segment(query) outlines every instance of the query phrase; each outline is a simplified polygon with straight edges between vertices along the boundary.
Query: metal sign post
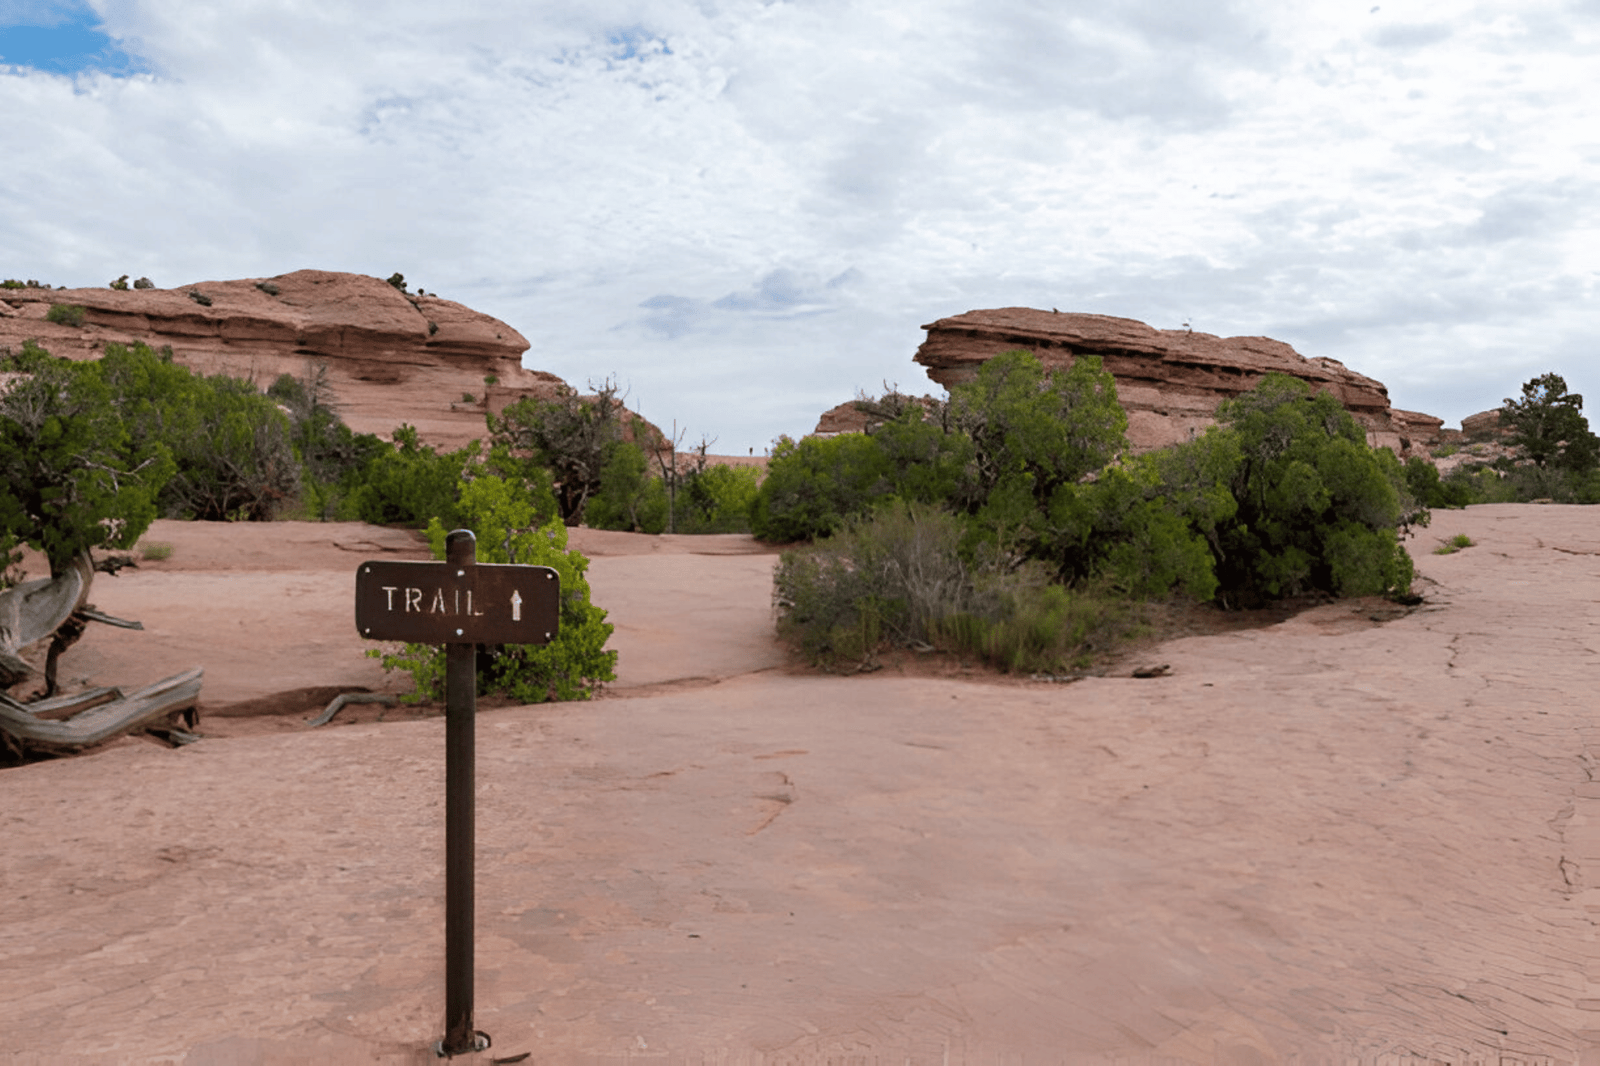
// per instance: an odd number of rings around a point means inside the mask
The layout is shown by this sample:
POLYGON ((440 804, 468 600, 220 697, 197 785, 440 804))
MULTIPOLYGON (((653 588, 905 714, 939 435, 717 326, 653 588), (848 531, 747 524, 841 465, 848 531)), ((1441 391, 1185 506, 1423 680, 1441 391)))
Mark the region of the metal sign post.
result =
POLYGON ((490 1038, 473 1029, 474 930, 475 744, 476 646, 481 643, 546 645, 559 630, 559 575, 549 567, 476 563, 474 533, 457 529, 447 536, 446 562, 369 561, 357 567, 355 622, 362 637, 446 645, 446 1032, 435 1048, 441 1057, 487 1049, 490 1038))

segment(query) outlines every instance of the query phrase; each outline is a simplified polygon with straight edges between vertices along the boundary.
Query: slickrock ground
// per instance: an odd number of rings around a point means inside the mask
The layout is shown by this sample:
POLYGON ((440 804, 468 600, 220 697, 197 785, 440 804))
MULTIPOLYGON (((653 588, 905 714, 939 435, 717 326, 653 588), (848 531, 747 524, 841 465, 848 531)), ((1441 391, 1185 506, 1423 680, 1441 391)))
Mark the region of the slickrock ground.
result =
MULTIPOLYGON (((530 1063, 1038 1063, 1600 1063, 1600 725, 1593 714, 1600 649, 1600 526, 1580 507, 1488 506, 1438 514, 1415 543, 1427 604, 1380 626, 1348 603, 1314 609, 1270 628, 1174 640, 1156 651, 1169 677, 1091 679, 1068 685, 879 674, 841 679, 786 669, 768 634, 769 555, 743 540, 579 535, 624 656, 614 699, 481 711, 478 728, 477 1022, 496 1042, 477 1062, 531 1051, 530 1063), (1459 531, 1479 544, 1449 557, 1429 550, 1459 531)), ((443 721, 433 718, 213 737, 177 751, 131 738, 94 755, 0 771, 5 860, 0 866, 0 1062, 426 1063, 443 1021, 443 721)), ((142 681, 192 661, 206 664, 208 700, 219 705, 265 691, 375 681, 346 617, 354 563, 407 540, 366 526, 227 527, 211 550, 164 525, 150 535, 176 544, 170 562, 94 586, 102 608, 145 619, 147 634, 92 631, 66 663, 95 662, 96 680, 142 681)))

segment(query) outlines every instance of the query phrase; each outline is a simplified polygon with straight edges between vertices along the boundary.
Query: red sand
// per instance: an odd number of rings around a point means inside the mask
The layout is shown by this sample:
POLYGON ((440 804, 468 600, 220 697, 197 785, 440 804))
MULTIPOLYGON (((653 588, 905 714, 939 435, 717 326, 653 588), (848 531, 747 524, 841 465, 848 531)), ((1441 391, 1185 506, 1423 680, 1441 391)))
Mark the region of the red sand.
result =
MULTIPOLYGON (((1441 513, 1415 543, 1426 605, 1380 627, 1328 606, 1265 629, 1171 641, 1155 654, 1170 676, 1019 685, 881 674, 843 679, 789 669, 770 636, 770 555, 743 538, 652 538, 578 531, 598 601, 619 625, 620 681, 601 701, 483 710, 478 729, 477 1023, 496 1043, 475 1062, 531 1051, 530 1062, 795 1063, 1600 1063, 1600 726, 1592 712, 1600 658, 1600 528, 1585 508, 1489 506, 1441 513), (1479 544, 1449 557, 1428 550, 1459 531, 1479 544)), ((443 1024, 443 727, 439 718, 301 727, 315 699, 277 719, 208 718, 205 741, 177 750, 130 738, 88 756, 0 771, 5 830, 0 941, 0 1062, 426 1062, 443 1024)), ((354 525, 190 526, 162 523, 146 537, 175 544, 171 560, 95 583, 101 608, 146 621, 145 634, 94 628, 63 661, 64 676, 133 684, 203 663, 208 712, 287 690, 393 684, 361 652, 349 615, 355 563, 417 552, 408 535, 354 525)))

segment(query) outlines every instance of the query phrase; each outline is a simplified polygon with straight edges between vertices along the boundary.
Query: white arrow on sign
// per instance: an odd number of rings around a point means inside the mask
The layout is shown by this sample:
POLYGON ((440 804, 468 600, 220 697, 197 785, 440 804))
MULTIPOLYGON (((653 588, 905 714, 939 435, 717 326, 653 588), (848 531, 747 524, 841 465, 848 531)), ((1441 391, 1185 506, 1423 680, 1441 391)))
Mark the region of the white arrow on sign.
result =
POLYGON ((512 607, 512 621, 521 621, 521 610, 522 598, 519 591, 513 590, 510 602, 512 607))

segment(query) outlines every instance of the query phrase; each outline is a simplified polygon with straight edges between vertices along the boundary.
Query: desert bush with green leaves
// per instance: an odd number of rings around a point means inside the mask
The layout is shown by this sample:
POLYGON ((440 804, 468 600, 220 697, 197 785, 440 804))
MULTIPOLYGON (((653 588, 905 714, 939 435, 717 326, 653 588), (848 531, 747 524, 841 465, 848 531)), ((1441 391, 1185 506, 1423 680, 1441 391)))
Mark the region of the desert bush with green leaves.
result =
POLYGON ((86 308, 80 305, 66 304, 57 303, 50 306, 45 315, 47 322, 75 327, 82 327, 86 320, 86 308))
POLYGON ((159 503, 163 516, 201 520, 263 520, 271 518, 282 503, 294 494, 300 473, 288 418, 248 380, 221 375, 200 376, 173 362, 170 349, 158 353, 147 346, 108 344, 98 364, 115 396, 122 419, 136 437, 164 443, 175 461, 175 471, 160 492, 159 503))
POLYGON ((0 551, 8 556, 21 543, 46 553, 53 574, 63 573, 77 555, 92 548, 129 548, 158 515, 158 499, 176 470, 171 449, 160 439, 137 432, 111 383, 104 361, 82 362, 56 358, 29 342, 18 353, 0 352, 0 371, 17 374, 0 392, 0 551))
POLYGON ((753 532, 768 539, 814 541, 785 555, 775 578, 781 630, 815 661, 846 659, 888 644, 937 643, 976 652, 1008 669, 1044 669, 1083 657, 1084 648, 1128 625, 1129 604, 1171 597, 1240 608, 1313 593, 1343 596, 1408 593, 1414 568, 1398 537, 1399 526, 1425 523, 1427 512, 1393 453, 1368 447, 1362 430, 1338 401, 1284 375, 1266 375, 1257 388, 1221 406, 1218 425, 1187 443, 1137 456, 1126 456, 1125 421, 1111 377, 1094 358, 1081 357, 1068 369, 1047 372, 1030 353, 1018 351, 988 361, 972 383, 952 387, 947 405, 908 405, 870 432, 799 442, 780 441, 751 511, 753 532), (914 526, 940 529, 938 550, 919 551, 919 558, 944 560, 956 576, 935 584, 945 598, 934 605, 884 581, 907 565, 882 544, 929 543, 904 531, 907 514, 914 526))
MULTIPOLYGON (((539 488, 492 474, 480 474, 460 484, 458 527, 474 531, 478 562, 549 566, 557 571, 561 590, 560 625, 556 638, 548 645, 496 645, 484 647, 479 656, 478 694, 502 694, 523 703, 589 698, 600 684, 615 679, 616 652, 604 647, 615 627, 605 621, 606 612, 591 603, 585 555, 567 548, 567 528, 552 507, 542 509, 539 488)), ((380 660, 386 671, 401 670, 412 675, 414 686, 409 701, 444 698, 444 647, 406 643, 386 650, 371 649, 366 654, 380 660)), ((435 517, 426 530, 436 559, 443 559, 450 526, 435 517)))

